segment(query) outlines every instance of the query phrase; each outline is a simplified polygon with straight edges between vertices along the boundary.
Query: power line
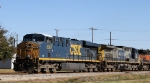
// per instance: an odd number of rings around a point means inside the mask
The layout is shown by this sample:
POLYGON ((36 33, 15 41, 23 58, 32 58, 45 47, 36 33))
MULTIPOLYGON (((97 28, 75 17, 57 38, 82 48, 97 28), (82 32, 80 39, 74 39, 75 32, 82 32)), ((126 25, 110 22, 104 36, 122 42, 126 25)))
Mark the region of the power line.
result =
MULTIPOLYGON (((99 30, 107 32, 130 32, 128 33, 133 32, 131 33, 136 32, 145 32, 143 33, 147 32, 150 32, 150 30, 144 30, 146 29, 138 30, 119 30, 111 29, 113 30, 109 29, 97 29, 95 30, 99 30)), ((69 29, 65 28, 67 29, 62 28, 64 29, 59 29, 59 30, 64 31, 71 30, 75 31, 73 30, 84 30, 84 31, 89 29, 69 29)), ((51 30, 53 29, 48 29, 41 32, 46 32, 50 30, 51 30)), ((90 29, 92 29, 91 27, 90 29)), ((57 29, 57 30, 58 30, 58 29, 57 29)))
POLYGON ((140 41, 150 41, 150 40, 135 40, 137 39, 133 40, 132 39, 130 40, 121 40, 121 39, 118 41, 137 41, 135 42, 140 41))
MULTIPOLYGON (((143 40, 145 39, 141 40, 135 40, 137 39, 134 40, 130 39, 132 40, 128 39, 126 40, 118 39, 110 39, 112 40, 123 41, 127 41, 127 42, 132 41, 136 42, 134 41, 138 42, 143 41, 141 42, 146 41, 150 41, 150 40, 143 40)), ((101 39, 97 40, 94 41, 102 41, 111 40, 109 39, 101 39)))

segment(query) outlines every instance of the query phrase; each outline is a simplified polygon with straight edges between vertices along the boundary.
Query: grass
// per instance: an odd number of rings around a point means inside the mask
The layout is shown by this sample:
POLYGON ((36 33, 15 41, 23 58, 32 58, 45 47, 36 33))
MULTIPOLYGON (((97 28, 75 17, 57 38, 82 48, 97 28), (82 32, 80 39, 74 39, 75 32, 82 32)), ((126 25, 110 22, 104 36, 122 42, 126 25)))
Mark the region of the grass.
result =
POLYGON ((137 74, 122 74, 120 75, 106 75, 98 76, 88 77, 76 78, 70 79, 66 81, 62 82, 65 83, 136 83, 134 82, 141 83, 149 83, 150 81, 150 75, 148 74, 141 74, 143 75, 137 74))
POLYGON ((127 74, 111 75, 103 75, 95 76, 79 77, 65 78, 61 78, 57 79, 59 78, 53 79, 39 80, 40 79, 32 80, 25 81, 9 82, 2 82, 5 83, 149 83, 150 81, 150 75, 149 73, 145 74, 133 74, 127 73, 127 74))

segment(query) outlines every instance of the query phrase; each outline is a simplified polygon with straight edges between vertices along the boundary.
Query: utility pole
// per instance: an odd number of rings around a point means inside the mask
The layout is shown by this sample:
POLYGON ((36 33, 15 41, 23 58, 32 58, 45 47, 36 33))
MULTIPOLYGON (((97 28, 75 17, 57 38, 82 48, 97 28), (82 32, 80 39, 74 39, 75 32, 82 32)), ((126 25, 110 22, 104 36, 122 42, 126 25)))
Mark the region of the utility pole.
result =
POLYGON ((112 45, 112 42, 110 41, 115 40, 119 40, 117 39, 112 39, 112 36, 110 31, 110 40, 109 38, 110 42, 110 45, 112 45))
POLYGON ((18 44, 18 34, 16 34, 16 48, 18 44))
POLYGON ((18 34, 16 34, 14 39, 13 40, 13 46, 16 47, 17 47, 18 43, 18 34))
POLYGON ((98 30, 96 29, 92 27, 93 28, 89 28, 92 30, 92 44, 93 42, 93 30, 98 30))
POLYGON ((110 34, 110 46, 111 44, 111 39, 112 41, 111 36, 111 31, 110 34))
POLYGON ((13 46, 16 47, 15 44, 16 40, 15 42, 15 37, 13 43, 14 43, 13 46))
POLYGON ((58 36, 58 31, 60 30, 56 29, 55 28, 56 32, 56 36, 58 36))
POLYGON ((112 45, 112 40, 119 40, 117 39, 112 39, 112 36, 110 31, 110 38, 109 39, 105 39, 105 40, 109 40, 110 42, 109 46, 110 45, 112 45))

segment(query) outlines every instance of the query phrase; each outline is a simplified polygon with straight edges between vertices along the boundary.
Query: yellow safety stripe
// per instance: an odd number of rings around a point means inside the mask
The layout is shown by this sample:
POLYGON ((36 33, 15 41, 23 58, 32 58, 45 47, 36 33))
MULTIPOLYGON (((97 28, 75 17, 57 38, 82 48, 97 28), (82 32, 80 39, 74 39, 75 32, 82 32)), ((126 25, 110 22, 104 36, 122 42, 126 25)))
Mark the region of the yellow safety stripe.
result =
POLYGON ((71 59, 59 58, 39 58, 39 60, 51 60, 56 61, 54 60, 61 61, 79 61, 82 62, 80 61, 89 62, 101 62, 98 60, 83 60, 73 59, 75 60, 71 59))

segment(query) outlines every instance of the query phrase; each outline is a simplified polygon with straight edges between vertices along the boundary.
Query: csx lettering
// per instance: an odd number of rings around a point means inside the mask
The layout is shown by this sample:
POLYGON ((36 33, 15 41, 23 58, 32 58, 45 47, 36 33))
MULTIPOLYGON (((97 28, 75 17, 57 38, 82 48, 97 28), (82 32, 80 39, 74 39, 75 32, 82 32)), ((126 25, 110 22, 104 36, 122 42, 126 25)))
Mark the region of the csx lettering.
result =
POLYGON ((124 56, 124 52, 122 51, 118 51, 118 55, 119 57, 123 57, 124 56))
POLYGON ((81 55, 80 48, 81 50, 81 45, 71 44, 70 49, 70 54, 73 55, 81 55))

